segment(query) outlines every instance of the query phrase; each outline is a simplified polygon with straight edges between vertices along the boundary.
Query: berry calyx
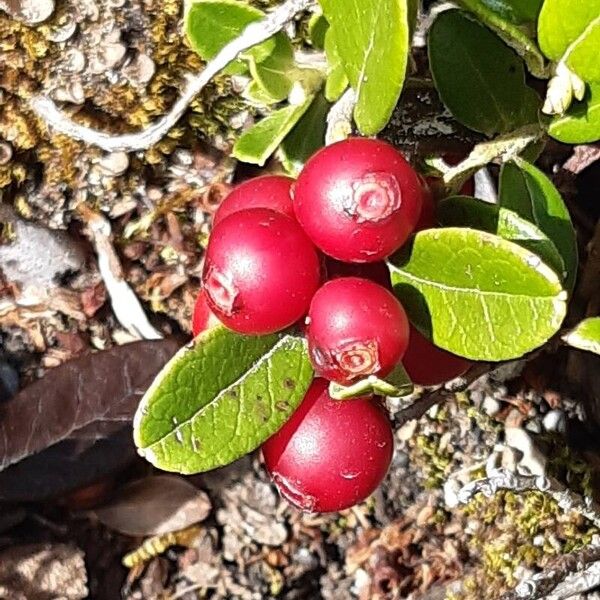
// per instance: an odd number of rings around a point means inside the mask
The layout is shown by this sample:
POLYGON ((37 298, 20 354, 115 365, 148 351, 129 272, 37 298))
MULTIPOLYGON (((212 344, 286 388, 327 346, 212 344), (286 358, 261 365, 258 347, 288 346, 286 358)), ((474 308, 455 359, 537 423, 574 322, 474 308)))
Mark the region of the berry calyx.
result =
POLYGON ((418 385, 425 386, 439 385, 462 375, 469 369, 472 363, 468 360, 448 352, 434 345, 417 330, 411 326, 408 347, 402 360, 403 365, 411 380, 418 385))
POLYGON ((370 280, 354 277, 345 277, 326 282, 315 294, 309 309, 306 332, 311 360, 318 375, 344 385, 371 375, 382 377, 390 373, 401 359, 408 345, 409 325, 403 307, 391 292, 370 280))
POLYGON ((417 175, 410 165, 395 148, 383 141, 364 138, 350 138, 321 149, 309 159, 293 187, 294 208, 299 222, 312 240, 324 253, 339 260, 359 263, 380 261, 398 249, 413 231, 421 212, 422 195, 421 186, 417 175))
POLYGON ((219 320, 232 330, 242 333, 259 335, 279 331, 291 325, 306 314, 311 300, 320 283, 320 261, 315 248, 296 221, 285 215, 266 208, 251 208, 229 215, 214 228, 206 252, 202 281, 208 304, 219 320))
POLYGON ((214 215, 213 220, 213 226, 217 224, 230 215, 245 209, 254 208, 267 208, 286 215, 295 219, 295 215, 290 192, 291 187, 294 180, 289 177, 281 175, 263 175, 243 182, 236 186, 225 198, 214 215))
POLYGON ((194 337, 220 323, 218 319, 209 307, 205 290, 201 289, 198 294, 195 304, 192 319, 192 332, 194 337))
POLYGON ((266 466, 281 495, 299 509, 310 512, 330 512, 346 509, 368 497, 379 485, 387 473, 393 454, 393 435, 388 417, 377 398, 365 397, 341 401, 333 400, 328 393, 328 382, 322 379, 315 379, 300 406, 282 428, 264 443, 262 451, 266 466))

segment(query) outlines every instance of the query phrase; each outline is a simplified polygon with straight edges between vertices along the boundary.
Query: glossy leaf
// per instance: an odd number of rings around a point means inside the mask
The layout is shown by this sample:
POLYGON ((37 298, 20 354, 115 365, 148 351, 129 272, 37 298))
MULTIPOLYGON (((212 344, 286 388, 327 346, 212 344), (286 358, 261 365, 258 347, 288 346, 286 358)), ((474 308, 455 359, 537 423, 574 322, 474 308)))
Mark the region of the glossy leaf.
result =
POLYGON ((506 2, 492 2, 488 0, 459 0, 460 5, 471 12, 482 22, 497 33, 501 38, 523 58, 530 72, 537 77, 548 77, 544 57, 533 38, 533 35, 529 35, 523 30, 522 22, 534 21, 537 17, 535 10, 536 3, 538 11, 542 1, 525 3, 519 7, 518 3, 506 2), (524 4, 532 5, 530 8, 524 4))
POLYGON ((493 233, 507 240, 514 242, 536 254, 562 278, 565 271, 565 266, 560 254, 551 240, 536 226, 509 209, 468 196, 453 196, 441 201, 436 212, 437 218, 442 226, 451 227, 470 227, 493 233))
POLYGON ((300 104, 292 104, 273 112, 261 120, 239 137, 234 146, 232 155, 242 161, 262 166, 298 122, 311 105, 314 96, 309 96, 300 104))
POLYGON ((373 135, 379 132, 387 123, 398 100, 404 81, 410 44, 409 35, 409 13, 406 0, 320 0, 324 14, 330 24, 330 34, 350 83, 356 92, 357 100, 353 116, 359 129, 364 135, 373 135))
POLYGON ((566 272, 563 277, 565 281, 565 287, 569 290, 573 289, 577 271, 577 245, 575 231, 572 224, 569 213, 559 192, 546 175, 536 167, 517 157, 513 162, 507 163, 502 167, 500 178, 499 201, 500 205, 517 213, 522 217, 536 225, 540 230, 544 232, 557 248, 565 264, 566 272))
POLYGON ((206 331, 178 353, 161 372, 142 400, 134 421, 134 439, 141 455, 162 470, 194 473, 209 470, 229 463, 255 449, 282 426, 302 400, 313 376, 304 340, 291 335, 243 336, 219 326, 206 331))
POLYGON ((469 128, 489 135, 507 132, 520 126, 536 122, 540 101, 536 93, 526 85, 523 61, 494 33, 459 10, 448 10, 439 15, 430 29, 428 45, 430 66, 436 87, 444 103, 456 119, 469 128))
POLYGON ((182 477, 168 474, 146 477, 129 483, 119 490, 114 499, 100 508, 94 509, 94 514, 102 524, 125 535, 134 536, 147 536, 160 535, 184 529, 203 520, 210 514, 211 504, 207 494, 182 477))
POLYGON ((282 143, 281 148, 282 161, 287 172, 294 176, 298 175, 306 160, 318 149, 324 145, 327 124, 326 120, 330 105, 320 92, 315 98, 308 109, 282 143))
POLYGON ((349 82, 339 55, 330 29, 325 34, 324 47, 328 64, 329 65, 325 88, 325 96, 328 101, 335 102, 341 96, 348 86, 349 82))
POLYGON ((394 290, 407 312, 412 323, 436 345, 455 354, 471 359, 497 361, 517 358, 543 344, 558 330, 565 316, 567 296, 556 274, 536 255, 518 245, 486 232, 463 228, 446 228, 421 231, 415 237, 412 243, 388 260, 394 290))
POLYGON ((491 10, 507 21, 520 25, 525 25, 529 23, 535 23, 544 0, 479 0, 482 5, 491 10))
POLYGON ((600 47, 600 0, 545 0, 539 15, 538 26, 538 39, 540 47, 546 56, 557 62, 562 62, 586 82, 600 82, 600 62, 597 57, 600 47))
POLYGON ((293 49, 291 43, 287 37, 283 35, 277 35, 275 38, 275 46, 270 55, 260 62, 250 59, 249 64, 250 72, 254 80, 269 96, 275 100, 280 101, 284 100, 290 92, 293 84, 290 74, 294 67, 294 60, 293 49))
MULTIPOLYGON (((195 0, 187 6, 184 18, 184 26, 186 35, 192 48, 205 60, 211 59, 229 42, 238 37, 247 25, 263 17, 264 13, 258 9, 238 1, 232 0, 195 0)), ((264 60, 273 50, 275 46, 275 38, 270 38, 247 51, 244 56, 251 57, 256 61, 264 60)), ((224 71, 231 74, 244 72, 248 69, 243 61, 238 59, 230 64, 224 71)))
POLYGON ((308 33, 310 42, 316 49, 323 50, 325 43, 325 37, 329 28, 329 24, 323 14, 314 13, 311 17, 308 24, 308 33))
POLYGON ((600 355, 600 317, 591 317, 582 321, 572 330, 563 337, 564 341, 571 346, 583 350, 595 353, 600 355))
POLYGON ((569 110, 563 115, 555 117, 550 124, 548 128, 548 133, 556 139, 562 142, 572 144, 578 144, 594 142, 600 140, 600 84, 590 84, 583 101, 572 104, 569 110))

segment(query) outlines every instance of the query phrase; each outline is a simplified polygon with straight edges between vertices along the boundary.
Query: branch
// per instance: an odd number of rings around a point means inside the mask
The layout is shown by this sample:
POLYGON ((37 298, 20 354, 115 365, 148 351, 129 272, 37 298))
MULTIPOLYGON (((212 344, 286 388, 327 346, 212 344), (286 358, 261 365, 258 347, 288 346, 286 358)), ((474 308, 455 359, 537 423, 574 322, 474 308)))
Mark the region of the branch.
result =
POLYGON ((193 76, 188 74, 187 83, 182 94, 167 114, 143 131, 120 135, 114 135, 78 124, 58 108, 54 101, 45 96, 34 96, 31 100, 32 109, 49 126, 66 135, 89 144, 95 145, 108 152, 143 150, 158 142, 179 119, 183 114, 192 100, 216 74, 237 58, 240 53, 264 41, 279 31, 299 12, 310 6, 314 0, 288 0, 263 19, 249 24, 240 35, 228 44, 208 63, 200 74, 193 76))
POLYGON ((345 139, 349 136, 352 131, 352 116, 356 100, 355 92, 352 88, 348 88, 331 108, 327 116, 327 127, 325 139, 326 145, 345 139))

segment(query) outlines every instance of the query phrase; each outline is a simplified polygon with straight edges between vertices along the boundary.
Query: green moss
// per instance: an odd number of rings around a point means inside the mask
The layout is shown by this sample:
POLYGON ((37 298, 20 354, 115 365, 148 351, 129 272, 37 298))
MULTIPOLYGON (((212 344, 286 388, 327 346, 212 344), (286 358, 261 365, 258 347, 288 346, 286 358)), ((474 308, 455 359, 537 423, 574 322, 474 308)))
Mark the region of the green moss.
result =
POLYGON ((422 466, 425 487, 431 489, 441 487, 449 474, 452 461, 452 455, 448 449, 441 450, 439 446, 440 441, 440 437, 436 435, 425 435, 421 434, 416 437, 415 443, 414 456, 422 466))

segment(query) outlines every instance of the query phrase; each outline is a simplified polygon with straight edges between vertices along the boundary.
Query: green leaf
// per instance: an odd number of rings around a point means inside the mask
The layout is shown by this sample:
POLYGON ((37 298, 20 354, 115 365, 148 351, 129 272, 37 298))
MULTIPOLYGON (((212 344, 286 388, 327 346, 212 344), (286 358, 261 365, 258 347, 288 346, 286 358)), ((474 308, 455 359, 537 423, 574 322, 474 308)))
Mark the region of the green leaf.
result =
POLYGON ((455 354, 476 360, 500 361, 519 357, 544 343, 558 330, 565 316, 567 296, 556 274, 534 254, 518 245, 486 232, 463 228, 447 228, 421 231, 415 236, 412 245, 404 248, 388 261, 395 292, 405 308, 412 323, 436 345, 455 354))
MULTIPOLYGON (((514 6, 509 2, 492 2, 488 0, 458 0, 460 5, 471 12, 482 22, 497 33, 501 38, 523 58, 530 72, 536 77, 545 78, 547 74, 544 57, 533 39, 519 25, 525 21, 535 21, 537 14, 536 12, 531 20, 530 17, 534 10, 523 12, 519 10, 529 8, 524 6, 514 6)), ((542 1, 537 1, 538 11, 542 1)), ((537 4, 533 1, 532 5, 537 4)))
POLYGON ((562 338, 569 345, 579 349, 589 351, 600 355, 600 317, 592 317, 586 319, 581 322, 572 330, 562 338))
POLYGON ((414 386, 402 364, 400 362, 384 380, 374 376, 370 376, 353 384, 346 386, 333 382, 329 383, 329 393, 332 398, 338 400, 344 400, 373 394, 382 396, 395 397, 399 398, 407 396, 413 392, 414 386))
POLYGON ((312 46, 320 50, 323 50, 325 45, 325 37, 329 28, 329 24, 323 14, 314 13, 311 17, 308 24, 308 33, 310 42, 312 46))
POLYGON ((243 91, 242 96, 250 102, 256 104, 268 106, 279 102, 279 100, 273 97, 267 92, 254 80, 252 80, 243 91))
POLYGON ((304 340, 290 335, 242 336, 220 326, 207 331, 177 353, 159 374, 141 402, 134 420, 134 440, 141 454, 159 469, 189 474, 208 470, 227 464, 253 450, 280 428, 300 403, 312 380, 313 374, 304 340))
POLYGON ((583 101, 573 104, 567 113, 561 116, 555 117, 549 125, 548 132, 551 136, 564 143, 577 144, 594 142, 600 139, 600 84, 590 84, 583 101))
POLYGON ((470 227, 493 233, 507 240, 514 242, 536 254, 558 274, 561 279, 565 270, 565 264, 555 245, 538 227, 524 219, 512 210, 468 196, 452 196, 440 202, 436 214, 441 225, 448 227, 470 227))
POLYGON ((326 120, 330 105, 321 93, 318 93, 308 109, 283 141, 280 148, 284 166, 287 172, 296 178, 307 159, 318 149, 324 145, 327 124, 326 120))
POLYGON ((589 82, 600 81, 600 63, 598 56, 600 45, 600 0, 545 0, 539 15, 538 26, 538 40, 540 47, 546 56, 557 62, 561 62, 565 64, 582 79, 589 82))
POLYGON ((324 48, 329 66, 325 88, 325 96, 328 101, 334 102, 341 96, 348 86, 349 82, 345 72, 331 33, 331 29, 329 29, 325 36, 324 48))
MULTIPOLYGON (((184 29, 191 46, 203 59, 207 60, 212 58, 228 43, 240 35, 247 25, 262 18, 265 14, 258 9, 243 3, 232 0, 195 0, 188 5, 184 17, 184 29)), ((244 56, 251 57, 256 61, 264 60, 273 50, 275 46, 275 38, 270 38, 247 51, 244 56)), ((229 74, 242 73, 246 71, 246 66, 242 60, 235 60, 224 71, 229 74)))
POLYGON ((517 158, 513 162, 507 163, 502 167, 500 177, 499 204, 517 213, 522 217, 536 225, 551 240, 558 250, 565 264, 566 272, 563 276, 566 289, 572 291, 577 273, 577 246, 576 237, 569 213, 559 192, 544 173, 532 165, 521 159, 517 158))
POLYGON ((270 54, 261 63, 250 58, 249 63, 250 72, 253 78, 257 83, 269 96, 278 101, 285 100, 292 89, 293 81, 289 75, 294 70, 294 57, 293 48, 289 39, 284 34, 277 34, 275 37, 275 46, 270 54))
POLYGON ((481 4, 501 17, 505 20, 517 25, 521 25, 536 22, 543 0, 479 0, 481 4))
POLYGON ((436 87, 443 102, 455 118, 464 125, 474 130, 490 135, 507 132, 520 126, 537 122, 540 100, 536 93, 526 85, 523 61, 493 32, 470 18, 463 11, 449 10, 441 13, 433 24, 429 32, 428 46, 430 66, 436 87))
POLYGON ((309 96, 300 104, 293 104, 273 112, 261 120, 240 136, 234 145, 232 155, 242 161, 262 166, 300 119, 310 106, 314 96, 309 96))
POLYGON ((356 92, 357 100, 354 112, 354 118, 359 129, 365 135, 373 135, 379 132, 387 123, 398 100, 404 81, 410 44, 409 35, 408 10, 406 0, 319 0, 329 24, 332 37, 349 81, 356 92))

